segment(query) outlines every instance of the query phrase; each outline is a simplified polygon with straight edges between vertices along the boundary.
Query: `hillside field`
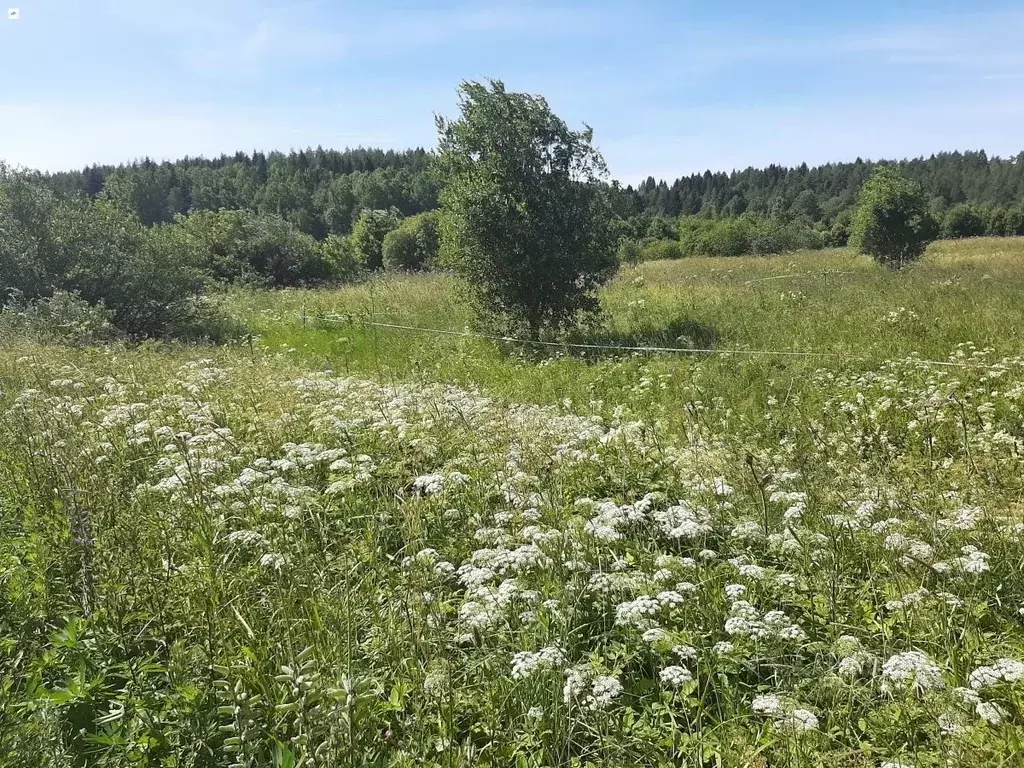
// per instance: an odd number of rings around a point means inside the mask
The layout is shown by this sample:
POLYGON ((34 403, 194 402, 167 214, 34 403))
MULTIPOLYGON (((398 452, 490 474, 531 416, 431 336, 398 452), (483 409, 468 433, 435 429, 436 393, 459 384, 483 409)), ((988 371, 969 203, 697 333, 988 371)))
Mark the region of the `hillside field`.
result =
POLYGON ((339 289, 231 292, 223 303, 253 334, 221 348, 154 343, 73 348, 0 337, 0 766, 488 766, 947 767, 1024 765, 1024 238, 934 242, 920 263, 896 273, 843 249, 769 257, 662 261, 624 267, 602 296, 606 324, 572 340, 592 347, 529 347, 469 335, 470 314, 451 278, 441 274, 386 276, 339 289), (614 347, 678 347, 676 352, 622 351, 614 347), (370 323, 458 332, 451 335, 370 323))

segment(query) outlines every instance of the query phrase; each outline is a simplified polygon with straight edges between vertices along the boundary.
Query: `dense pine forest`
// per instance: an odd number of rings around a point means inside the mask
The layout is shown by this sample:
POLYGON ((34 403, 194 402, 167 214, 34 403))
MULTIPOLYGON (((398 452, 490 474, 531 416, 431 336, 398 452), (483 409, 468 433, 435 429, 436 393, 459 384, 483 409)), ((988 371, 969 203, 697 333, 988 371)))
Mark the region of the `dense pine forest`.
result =
MULTIPOLYGON (((395 209, 404 217, 437 208, 439 183, 432 172, 433 154, 423 149, 400 151, 369 149, 326 150, 320 147, 285 153, 242 152, 213 159, 191 158, 159 163, 147 159, 120 166, 96 166, 39 177, 57 194, 101 196, 135 213, 145 225, 171 221, 178 214, 204 210, 241 209, 280 215, 305 233, 320 239, 330 234, 348 234, 362 209, 395 209)), ((861 187, 878 163, 858 159, 854 162, 791 167, 773 165, 762 169, 694 174, 670 182, 650 177, 636 187, 614 184, 616 213, 624 219, 676 218, 682 216, 725 218, 751 213, 782 221, 797 221, 824 232, 838 226, 839 240, 861 187)), ((943 153, 926 158, 883 163, 896 165, 904 176, 921 184, 930 197, 932 213, 942 221, 951 208, 968 204, 972 210, 957 210, 966 231, 947 233, 953 235, 1024 233, 1024 153, 1012 158, 989 157, 984 151, 943 153)))

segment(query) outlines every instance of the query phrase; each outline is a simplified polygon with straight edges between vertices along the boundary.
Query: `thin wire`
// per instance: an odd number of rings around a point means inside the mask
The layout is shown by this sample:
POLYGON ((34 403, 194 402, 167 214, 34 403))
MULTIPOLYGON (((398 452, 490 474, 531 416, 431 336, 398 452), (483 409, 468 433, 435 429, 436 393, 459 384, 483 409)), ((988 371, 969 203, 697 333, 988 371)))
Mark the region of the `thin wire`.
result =
MULTIPOLYGON (((729 355, 810 357, 852 361, 868 361, 868 358, 831 353, 810 351, 692 348, 604 345, 532 340, 506 336, 491 335, 467 331, 457 331, 366 320, 352 321, 345 318, 325 315, 317 318, 324 322, 337 323, 351 326, 358 325, 379 327, 400 330, 451 336, 475 338, 487 340, 538 346, 595 350, 659 353, 679 353, 690 354, 695 353, 729 355)), ((914 362, 922 364, 947 367, 992 367, 960 362, 925 360, 917 358, 909 358, 914 362)))

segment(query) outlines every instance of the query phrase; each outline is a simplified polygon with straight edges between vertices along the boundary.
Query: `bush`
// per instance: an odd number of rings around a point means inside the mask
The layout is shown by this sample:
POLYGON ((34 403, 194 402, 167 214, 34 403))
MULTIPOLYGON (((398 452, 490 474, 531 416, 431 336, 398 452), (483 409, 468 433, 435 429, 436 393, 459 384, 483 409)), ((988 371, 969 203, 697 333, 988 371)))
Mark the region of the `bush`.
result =
POLYGON ((748 212, 737 217, 717 219, 710 219, 699 217, 686 217, 680 223, 680 244, 683 256, 711 256, 724 257, 750 254, 759 255, 771 255, 803 249, 819 249, 825 246, 828 237, 799 222, 789 222, 748 212))
POLYGON ((71 293, 93 306, 102 306, 110 313, 109 322, 128 335, 136 337, 174 335, 193 328, 202 315, 200 301, 205 282, 197 265, 196 254, 181 238, 165 236, 163 229, 145 229, 137 218, 106 203, 77 198, 59 201, 21 176, 0 169, 0 281, 3 303, 35 302, 60 292, 71 293))
POLYGON ((643 258, 643 248, 637 241, 629 239, 620 240, 617 253, 618 260, 620 264, 626 264, 637 265, 643 258))
POLYGON ((950 208, 946 213, 942 222, 941 233, 942 237, 951 239, 977 237, 986 234, 986 222, 981 211, 969 204, 961 203, 950 208))
POLYGON ((40 340, 81 346, 114 339, 118 334, 112 323, 114 314, 101 305, 90 304, 75 294, 64 291, 56 291, 51 295, 28 301, 19 293, 12 294, 0 312, 0 332, 6 331, 28 336, 40 340))
POLYGON ((662 239, 644 244, 641 253, 641 260, 646 261, 669 259, 677 259, 681 258, 685 255, 681 244, 677 240, 662 239))
POLYGON ((353 282, 359 279, 366 271, 366 266, 352 241, 352 237, 340 235, 329 235, 322 245, 322 250, 329 267, 332 279, 341 282, 353 282))
POLYGON ((387 210, 365 209, 361 213, 353 228, 351 237, 353 244, 363 263, 371 270, 379 270, 383 265, 383 243, 387 234, 399 226, 400 220, 398 211, 394 209, 387 210))
POLYGON ((436 263, 438 256, 438 214, 433 211, 404 219, 400 225, 385 236, 382 249, 383 264, 390 269, 403 270, 417 270, 426 269, 436 263))
POLYGON ((315 284, 332 278, 332 268, 320 245, 310 236, 302 232, 279 216, 236 210, 198 212, 190 215, 177 217, 173 225, 161 228, 168 238, 182 237, 187 246, 197 252, 201 268, 217 280, 227 282, 253 280, 278 287, 315 284))
POLYGON ((928 211, 927 201, 920 185, 902 178, 892 167, 882 166, 877 169, 862 189, 851 227, 851 244, 861 252, 870 255, 878 262, 894 268, 901 268, 921 257, 930 241, 936 237, 938 227, 928 211))
POLYGON ((839 211, 826 237, 826 244, 831 247, 845 247, 849 240, 852 217, 852 212, 848 210, 839 211))

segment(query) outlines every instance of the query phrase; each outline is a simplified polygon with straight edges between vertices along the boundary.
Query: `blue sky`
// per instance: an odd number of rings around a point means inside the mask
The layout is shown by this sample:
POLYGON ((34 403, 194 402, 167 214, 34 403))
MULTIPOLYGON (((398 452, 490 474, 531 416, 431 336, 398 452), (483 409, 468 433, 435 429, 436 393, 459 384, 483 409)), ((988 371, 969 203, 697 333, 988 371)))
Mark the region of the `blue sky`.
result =
POLYGON ((21 9, 20 21, 0 20, 0 157, 13 164, 51 170, 151 156, 158 159, 256 148, 285 149, 307 146, 433 146, 433 113, 454 114, 461 79, 500 78, 512 89, 541 93, 567 122, 591 124, 614 177, 633 184, 649 175, 668 178, 696 171, 867 158, 915 156, 949 149, 982 149, 1004 156, 1024 151, 1024 11, 1022 2, 868 1, 853 3, 734 0, 727 2, 568 0, 505 2, 268 2, 264 0, 7 0, 21 9))

